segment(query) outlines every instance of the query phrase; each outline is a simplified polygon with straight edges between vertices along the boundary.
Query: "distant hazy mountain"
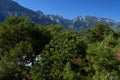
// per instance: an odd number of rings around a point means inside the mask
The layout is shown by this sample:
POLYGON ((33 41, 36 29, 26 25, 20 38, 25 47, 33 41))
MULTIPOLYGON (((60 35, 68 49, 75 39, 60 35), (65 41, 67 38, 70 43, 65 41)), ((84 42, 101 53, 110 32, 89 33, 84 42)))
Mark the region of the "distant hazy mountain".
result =
POLYGON ((67 28, 70 28, 75 30, 84 29, 90 27, 91 27, 96 24, 98 23, 102 23, 109 24, 112 28, 116 28, 120 27, 120 22, 117 22, 111 19, 103 18, 98 18, 94 16, 87 16, 83 17, 79 16, 71 20, 67 19, 65 19, 61 16, 54 15, 48 14, 50 15, 46 15, 40 11, 41 10, 35 12, 35 11, 28 9, 23 7, 17 3, 11 0, 0 0, 0 22, 4 21, 5 18, 8 18, 14 16, 27 16, 32 19, 35 23, 45 25, 53 24, 57 24, 57 23, 62 25, 63 26, 67 28))

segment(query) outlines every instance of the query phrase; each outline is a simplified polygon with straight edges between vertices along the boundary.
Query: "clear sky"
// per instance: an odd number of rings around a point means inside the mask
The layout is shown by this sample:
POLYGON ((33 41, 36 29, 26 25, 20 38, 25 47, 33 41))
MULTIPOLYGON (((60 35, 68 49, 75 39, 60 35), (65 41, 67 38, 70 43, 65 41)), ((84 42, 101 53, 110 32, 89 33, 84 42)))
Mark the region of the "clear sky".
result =
POLYGON ((120 0, 13 0, 19 3, 21 5, 28 8, 33 10, 35 11, 40 10, 45 14, 51 14, 63 16, 65 18, 72 19, 77 16, 84 16, 89 15, 99 17, 108 18, 113 19, 117 21, 120 21, 120 0))

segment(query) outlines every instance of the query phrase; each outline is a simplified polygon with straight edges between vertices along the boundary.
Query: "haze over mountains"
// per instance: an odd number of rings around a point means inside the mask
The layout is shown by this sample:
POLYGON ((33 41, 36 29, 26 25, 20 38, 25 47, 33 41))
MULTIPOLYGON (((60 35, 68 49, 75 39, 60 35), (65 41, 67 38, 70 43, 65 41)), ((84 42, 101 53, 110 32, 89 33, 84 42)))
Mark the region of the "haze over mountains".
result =
POLYGON ((98 18, 94 16, 87 16, 83 17, 79 16, 71 20, 70 19, 66 19, 61 16, 50 14, 45 15, 44 13, 39 10, 40 11, 35 11, 28 9, 24 7, 23 7, 17 3, 11 0, 0 0, 0 22, 4 21, 5 18, 8 18, 14 16, 27 16, 32 19, 35 23, 43 25, 56 24, 60 24, 65 27, 68 28, 70 28, 74 30, 84 29, 92 26, 98 23, 103 23, 108 24, 113 28, 119 28, 120 26, 120 22, 117 22, 111 19, 105 18, 98 18))

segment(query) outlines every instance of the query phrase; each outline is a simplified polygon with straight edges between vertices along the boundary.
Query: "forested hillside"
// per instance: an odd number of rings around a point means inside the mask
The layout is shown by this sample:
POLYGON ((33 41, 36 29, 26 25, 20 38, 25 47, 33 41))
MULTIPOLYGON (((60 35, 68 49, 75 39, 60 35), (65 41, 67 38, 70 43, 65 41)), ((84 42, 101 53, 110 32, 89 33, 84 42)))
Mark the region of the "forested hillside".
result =
POLYGON ((64 30, 59 24, 46 26, 38 25, 32 22, 29 18, 25 17, 13 17, 9 19, 6 19, 4 22, 0 23, 0 80, 53 80, 120 80, 120 33, 113 30, 108 25, 104 24, 99 24, 99 23, 95 25, 91 28, 89 28, 83 31, 73 31, 70 29, 64 30))

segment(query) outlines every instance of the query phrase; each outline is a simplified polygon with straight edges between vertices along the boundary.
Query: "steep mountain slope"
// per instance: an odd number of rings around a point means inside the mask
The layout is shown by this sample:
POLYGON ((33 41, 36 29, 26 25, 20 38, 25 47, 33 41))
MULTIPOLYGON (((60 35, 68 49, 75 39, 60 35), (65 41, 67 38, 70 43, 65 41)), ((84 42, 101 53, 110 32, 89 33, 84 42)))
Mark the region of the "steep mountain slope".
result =
POLYGON ((98 18, 94 16, 85 16, 84 18, 82 17, 76 17, 76 18, 72 20, 72 25, 73 29, 77 30, 78 29, 82 29, 86 28, 91 27, 98 23, 108 24, 110 27, 114 29, 115 28, 119 28, 120 27, 120 23, 115 21, 111 19, 105 18, 98 18))
POLYGON ((6 18, 14 16, 26 16, 30 17, 33 21, 39 24, 47 25, 53 23, 55 23, 49 19, 45 17, 43 13, 39 11, 36 12, 29 9, 25 8, 21 6, 17 3, 11 0, 0 0, 0 21, 2 21, 6 18))
POLYGON ((104 23, 109 25, 113 28, 119 28, 120 26, 120 22, 117 22, 111 19, 103 18, 98 18, 94 16, 87 16, 83 17, 79 16, 71 20, 63 18, 62 16, 47 14, 49 15, 46 15, 40 11, 41 10, 35 12, 35 11, 28 9, 23 7, 17 3, 11 0, 0 0, 0 22, 4 21, 5 18, 8 18, 14 16, 27 16, 32 19, 35 23, 43 25, 56 24, 56 23, 60 24, 66 28, 70 28, 74 30, 78 30, 87 28, 92 26, 98 23, 104 23))

